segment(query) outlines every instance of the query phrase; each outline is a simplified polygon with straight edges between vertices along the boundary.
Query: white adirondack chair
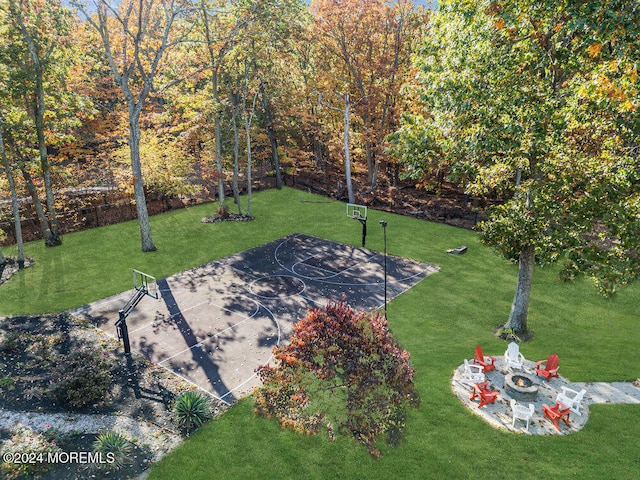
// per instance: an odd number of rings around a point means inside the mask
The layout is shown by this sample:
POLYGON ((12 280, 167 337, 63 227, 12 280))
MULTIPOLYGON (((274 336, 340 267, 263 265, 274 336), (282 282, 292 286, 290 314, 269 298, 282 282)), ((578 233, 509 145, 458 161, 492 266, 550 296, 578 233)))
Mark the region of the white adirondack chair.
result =
POLYGON ((513 414, 512 427, 515 428, 515 423, 517 419, 521 420, 526 421, 526 431, 528 432, 529 425, 535 409, 533 404, 529 403, 528 407, 519 404, 515 399, 511 399, 510 404, 513 414))
POLYGON ((557 395, 556 401, 561 403, 570 409, 570 411, 574 413, 579 416, 581 416, 580 410, 582 401, 586 392, 585 388, 579 392, 570 388, 562 386, 562 392, 557 395))
POLYGON ((484 382, 485 380, 484 368, 480 365, 478 365, 471 363, 466 359, 464 359, 464 369, 462 375, 462 382, 472 384, 484 382))
POLYGON ((518 344, 512 341, 505 352, 504 357, 506 365, 509 370, 514 369, 523 369, 524 365, 525 358, 522 353, 520 353, 518 344))

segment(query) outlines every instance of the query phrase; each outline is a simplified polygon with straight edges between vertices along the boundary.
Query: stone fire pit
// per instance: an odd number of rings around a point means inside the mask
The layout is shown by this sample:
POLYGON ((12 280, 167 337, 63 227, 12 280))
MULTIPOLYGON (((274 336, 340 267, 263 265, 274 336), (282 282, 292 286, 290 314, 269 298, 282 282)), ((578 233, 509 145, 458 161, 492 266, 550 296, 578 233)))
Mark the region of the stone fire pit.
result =
POLYGON ((514 372, 506 375, 504 382, 504 389, 506 393, 517 400, 524 402, 532 402, 536 400, 539 387, 533 376, 523 372, 514 372))

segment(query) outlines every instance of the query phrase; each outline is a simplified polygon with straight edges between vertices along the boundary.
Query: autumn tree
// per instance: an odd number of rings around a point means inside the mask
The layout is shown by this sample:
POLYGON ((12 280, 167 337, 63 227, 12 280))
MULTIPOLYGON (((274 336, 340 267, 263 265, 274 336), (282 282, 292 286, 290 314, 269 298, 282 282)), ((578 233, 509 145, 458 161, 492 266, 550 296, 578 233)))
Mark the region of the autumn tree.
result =
POLYGON ((187 4, 176 0, 157 2, 150 0, 130 0, 115 2, 107 0, 95 0, 90 8, 74 0, 73 4, 81 11, 87 23, 98 33, 106 60, 126 102, 128 114, 129 141, 130 157, 136 207, 140 228, 142 250, 146 252, 156 250, 152 237, 146 202, 140 155, 140 140, 141 136, 140 117, 154 87, 154 81, 168 50, 181 40, 185 32, 175 28, 177 20, 187 13, 187 4))
POLYGON ((54 110, 46 105, 47 96, 63 78, 55 76, 63 73, 66 62, 64 51, 68 44, 69 31, 72 25, 70 11, 57 0, 8 0, 3 6, 4 13, 3 18, 11 27, 6 33, 12 37, 13 43, 8 47, 12 50, 11 61, 15 62, 13 80, 18 80, 18 74, 22 80, 20 84, 24 89, 24 95, 27 100, 26 111, 32 119, 36 137, 40 168, 46 195, 46 218, 41 220, 44 226, 45 245, 50 246, 60 245, 62 241, 59 229, 52 183, 46 129, 53 130, 50 126, 45 125, 45 114, 47 109, 54 110))
POLYGON ((208 63, 204 69, 207 73, 209 83, 206 92, 209 96, 208 103, 210 107, 209 112, 205 112, 199 118, 213 117, 215 146, 214 153, 217 172, 218 198, 221 206, 225 205, 224 177, 222 151, 222 134, 221 130, 222 114, 222 108, 220 102, 220 87, 223 64, 228 53, 232 46, 232 42, 239 30, 243 28, 246 23, 246 19, 237 17, 231 12, 225 10, 225 2, 217 0, 200 0, 198 7, 199 12, 198 21, 198 33, 203 42, 205 50, 205 57, 208 63))
MULTIPOLYGON (((5 149, 3 133, 4 129, 2 116, 0 114, 0 164, 4 169, 9 187, 11 199, 12 210, 14 222, 15 235, 18 253, 17 261, 20 269, 24 267, 25 258, 21 225, 21 219, 19 209, 17 190, 13 172, 13 166, 9 159, 5 149)), ((0 268, 6 260, 0 251, 0 268)), ((0 229, 0 241, 4 232, 3 233, 0 229)))
POLYGON ((314 41, 318 43, 317 67, 318 81, 317 90, 327 95, 333 92, 340 92, 343 96, 349 93, 351 103, 362 124, 359 135, 364 151, 368 184, 374 189, 377 184, 381 161, 385 154, 385 137, 397 128, 399 92, 406 77, 414 44, 418 40, 421 26, 428 18, 426 11, 406 0, 392 2, 384 0, 314 0, 311 6, 314 22, 314 41))
POLYGON ((292 84, 288 77, 295 74, 290 65, 294 48, 294 42, 300 40, 300 34, 308 23, 309 19, 305 3, 300 0, 270 0, 259 2, 260 7, 256 12, 256 34, 252 36, 251 41, 252 61, 258 83, 258 90, 262 111, 262 118, 269 142, 271 153, 271 165, 276 177, 276 188, 282 188, 283 182, 283 177, 278 139, 279 118, 284 113, 277 107, 290 93, 287 88, 292 84))
POLYGON ((635 2, 568 2, 542 3, 534 1, 492 2, 479 0, 468 2, 442 1, 417 59, 418 79, 415 89, 422 103, 422 111, 406 119, 398 141, 407 141, 415 153, 404 158, 418 177, 434 168, 427 162, 445 163, 451 179, 460 181, 469 194, 488 195, 503 200, 487 212, 489 218, 481 227, 480 238, 519 264, 517 286, 509 318, 504 327, 518 333, 526 332, 534 264, 565 260, 564 278, 571 278, 580 273, 590 274, 603 293, 612 294, 617 284, 624 284, 637 277, 640 263, 640 171, 638 105, 638 64, 640 13, 635 2), (424 142, 421 149, 415 140, 421 136, 424 142))
POLYGON ((309 310, 307 316, 295 325, 289 344, 274 349, 275 365, 259 367, 258 373, 263 384, 255 394, 257 411, 265 416, 276 416, 285 427, 314 434, 324 427, 332 439, 337 432, 349 435, 364 443, 373 455, 380 456, 374 440, 382 433, 386 433, 391 444, 397 442, 404 424, 406 407, 417 405, 418 398, 413 381, 414 371, 409 362, 409 354, 398 345, 389 332, 386 319, 378 313, 356 312, 345 303, 331 302, 325 307, 309 310))
POLYGON ((318 103, 324 107, 338 112, 342 115, 343 121, 343 144, 344 162, 345 180, 347 191, 347 198, 349 203, 355 203, 355 197, 353 189, 352 174, 351 147, 350 139, 351 119, 351 114, 352 104, 350 94, 347 92, 339 95, 343 101, 342 105, 336 106, 322 100, 322 94, 318 92, 318 103))

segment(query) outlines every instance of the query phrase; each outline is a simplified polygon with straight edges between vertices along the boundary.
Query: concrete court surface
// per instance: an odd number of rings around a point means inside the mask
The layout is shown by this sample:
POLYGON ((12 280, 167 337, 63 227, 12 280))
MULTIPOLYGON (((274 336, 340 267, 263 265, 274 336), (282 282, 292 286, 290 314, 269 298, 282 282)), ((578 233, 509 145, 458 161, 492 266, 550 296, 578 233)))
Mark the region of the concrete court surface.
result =
MULTIPOLYGON (((307 309, 325 305, 328 300, 345 300, 354 308, 367 310, 384 306, 384 254, 301 234, 294 234, 246 251, 158 280, 160 299, 144 298, 127 318, 132 351, 140 353, 153 362, 173 372, 224 402, 232 403, 260 383, 254 372, 257 367, 271 361, 273 347, 287 340, 295 322, 305 316, 307 309)), ((437 266, 387 255, 387 297, 389 301, 437 270, 437 266)), ((73 310, 72 314, 87 319, 110 335, 117 336, 114 324, 118 318, 118 312, 135 293, 133 289, 73 310)))

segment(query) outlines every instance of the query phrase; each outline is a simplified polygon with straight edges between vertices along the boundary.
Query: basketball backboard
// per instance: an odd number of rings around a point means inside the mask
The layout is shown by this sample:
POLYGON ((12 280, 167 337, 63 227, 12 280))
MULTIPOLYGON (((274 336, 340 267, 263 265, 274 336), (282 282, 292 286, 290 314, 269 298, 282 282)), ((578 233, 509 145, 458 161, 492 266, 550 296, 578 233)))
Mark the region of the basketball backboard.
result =
POLYGON ((362 205, 348 203, 346 207, 346 215, 353 219, 362 220, 366 220, 367 216, 367 207, 362 205))
POLYGON ((155 299, 158 299, 158 290, 157 285, 156 278, 152 276, 138 270, 133 269, 133 281, 135 290, 139 291, 144 290, 147 295, 155 299))

